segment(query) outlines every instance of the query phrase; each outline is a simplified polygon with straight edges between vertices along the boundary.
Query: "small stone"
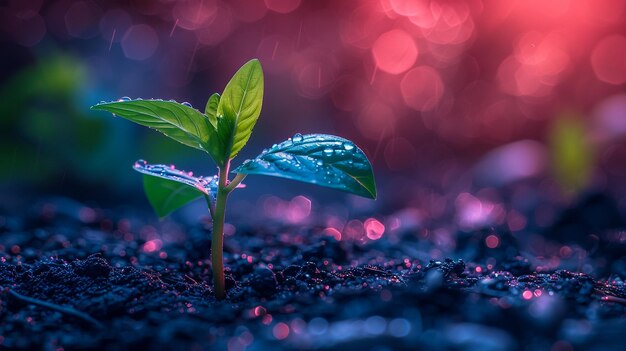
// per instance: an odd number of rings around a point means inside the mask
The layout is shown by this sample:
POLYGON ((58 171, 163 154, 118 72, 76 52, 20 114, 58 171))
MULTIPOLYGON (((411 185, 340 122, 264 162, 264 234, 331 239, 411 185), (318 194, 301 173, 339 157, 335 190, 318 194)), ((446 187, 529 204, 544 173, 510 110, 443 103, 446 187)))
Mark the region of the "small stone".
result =
POLYGON ((277 292, 277 281, 274 272, 267 268, 259 268, 255 269, 249 282, 250 286, 259 296, 264 297, 270 297, 277 292))

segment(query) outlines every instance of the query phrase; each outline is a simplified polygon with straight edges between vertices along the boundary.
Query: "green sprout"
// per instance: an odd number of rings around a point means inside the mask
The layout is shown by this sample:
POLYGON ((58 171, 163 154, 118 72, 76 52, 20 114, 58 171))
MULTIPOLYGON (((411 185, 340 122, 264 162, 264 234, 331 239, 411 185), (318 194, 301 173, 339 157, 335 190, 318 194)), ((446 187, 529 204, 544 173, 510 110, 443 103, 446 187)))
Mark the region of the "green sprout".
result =
POLYGON ((198 197, 205 197, 213 222, 211 256, 215 295, 219 300, 226 297, 223 258, 223 233, 227 200, 229 195, 234 189, 243 187, 242 182, 248 174, 266 175, 301 181, 344 191, 372 199, 376 199, 376 187, 370 162, 362 151, 350 141, 333 135, 317 134, 304 135, 298 134, 265 150, 256 158, 245 161, 231 172, 231 163, 247 142, 261 111, 264 88, 263 72, 259 60, 253 59, 242 66, 231 79, 221 95, 216 93, 210 96, 204 113, 192 108, 190 104, 171 101, 122 98, 118 101, 98 103, 90 109, 107 111, 136 123, 156 130, 181 143, 208 153, 218 167, 218 175, 211 177, 198 177, 165 165, 151 165, 142 160, 136 162, 133 168, 143 174, 144 190, 151 205, 159 216, 163 217, 198 197), (232 172, 236 175, 230 180, 228 174, 232 172))

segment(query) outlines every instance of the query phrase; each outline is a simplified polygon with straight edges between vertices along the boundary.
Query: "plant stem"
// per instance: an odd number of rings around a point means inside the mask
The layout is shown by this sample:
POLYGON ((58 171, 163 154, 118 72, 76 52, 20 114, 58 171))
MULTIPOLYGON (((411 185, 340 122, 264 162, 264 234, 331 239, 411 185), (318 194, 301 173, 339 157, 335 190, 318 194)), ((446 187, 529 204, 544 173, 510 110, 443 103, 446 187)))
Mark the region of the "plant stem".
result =
POLYGON ((227 185, 227 190, 228 188, 229 192, 237 188, 240 183, 245 179, 246 175, 247 174, 238 173, 232 181, 227 185))
POLYGON ((205 194, 204 196, 212 219, 213 219, 215 211, 215 200, 212 198, 213 196, 209 194, 205 194))
POLYGON ((225 217, 226 202, 230 191, 227 187, 228 183, 228 174, 230 166, 230 160, 228 160, 223 167, 219 167, 219 179, 218 188, 215 205, 215 209, 213 212, 213 229, 211 249, 211 255, 215 294, 217 299, 222 299, 226 297, 223 258, 223 233, 225 217))

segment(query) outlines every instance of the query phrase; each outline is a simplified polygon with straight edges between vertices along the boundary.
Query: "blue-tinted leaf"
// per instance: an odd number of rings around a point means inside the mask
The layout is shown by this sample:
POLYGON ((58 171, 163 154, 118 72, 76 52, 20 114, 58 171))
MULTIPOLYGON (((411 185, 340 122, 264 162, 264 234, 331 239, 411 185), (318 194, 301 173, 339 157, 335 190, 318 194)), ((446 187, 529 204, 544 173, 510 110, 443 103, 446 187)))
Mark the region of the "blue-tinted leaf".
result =
POLYGON ((254 159, 247 160, 233 172, 239 173, 267 175, 291 179, 346 191, 358 195, 370 198, 376 198, 376 188, 371 165, 365 154, 350 141, 336 136, 320 134, 303 135, 297 134, 291 138, 265 151, 254 159))
POLYGON ((218 122, 217 129, 222 144, 226 143, 227 146, 225 150, 228 155, 224 155, 224 159, 234 158, 247 142, 261 111, 264 88, 264 81, 263 72, 260 63, 257 59, 253 59, 242 66, 235 74, 227 85, 219 101, 217 110, 218 122))
POLYGON ((135 170, 144 174, 144 190, 151 205, 159 217, 164 217, 170 213, 193 200, 204 195, 216 194, 217 188, 217 177, 194 177, 189 173, 173 168, 173 166, 161 165, 151 165, 142 160, 138 160, 133 167, 135 170))

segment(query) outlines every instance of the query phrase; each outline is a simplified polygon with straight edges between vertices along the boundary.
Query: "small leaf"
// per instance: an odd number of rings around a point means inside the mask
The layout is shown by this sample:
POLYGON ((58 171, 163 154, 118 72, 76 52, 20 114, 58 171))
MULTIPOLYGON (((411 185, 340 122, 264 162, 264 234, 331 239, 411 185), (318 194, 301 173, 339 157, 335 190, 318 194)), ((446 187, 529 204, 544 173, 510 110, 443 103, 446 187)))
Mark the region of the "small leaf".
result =
POLYGON ((208 141, 207 146, 209 152, 216 163, 220 166, 224 164, 226 151, 225 148, 227 147, 228 141, 221 138, 217 131, 218 125, 217 109, 220 101, 220 96, 217 92, 210 96, 205 109, 205 113, 209 121, 213 127, 211 131, 211 135, 208 141))
POLYGON ((133 167, 137 171, 144 174, 144 190, 151 205, 159 217, 164 217, 175 210, 192 201, 204 195, 216 194, 217 190, 217 177, 194 177, 188 173, 166 165, 151 165, 142 160, 138 160, 133 167))
POLYGON ((209 144, 209 140, 217 138, 217 133, 214 126, 210 122, 210 118, 191 107, 171 101, 151 100, 128 100, 123 98, 118 101, 96 104, 90 109, 107 111, 141 125, 149 127, 158 131, 175 140, 188 146, 208 152, 215 158, 213 154, 215 148, 209 144))
POLYGON ((220 95, 217 93, 213 93, 210 97, 205 108, 205 114, 208 118, 213 127, 217 129, 217 108, 219 104, 220 99, 220 95))
POLYGON ((246 160, 241 166, 234 170, 235 173, 267 175, 291 179, 337 189, 370 198, 376 198, 376 188, 371 164, 364 153, 350 141, 336 136, 320 134, 303 135, 297 134, 291 138, 265 151, 254 159, 246 160))
POLYGON ((217 130, 222 143, 227 146, 225 149, 225 159, 230 159, 234 158, 247 142, 261 111, 264 88, 264 81, 263 72, 260 63, 257 59, 253 59, 242 66, 235 74, 227 85, 219 101, 217 110, 218 122, 217 130))
POLYGON ((200 192, 180 183, 162 178, 144 175, 143 180, 144 190, 149 201, 156 214, 161 218, 165 217, 174 211, 188 203, 198 198, 202 195, 200 192))

